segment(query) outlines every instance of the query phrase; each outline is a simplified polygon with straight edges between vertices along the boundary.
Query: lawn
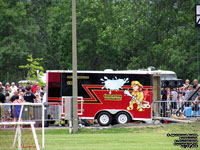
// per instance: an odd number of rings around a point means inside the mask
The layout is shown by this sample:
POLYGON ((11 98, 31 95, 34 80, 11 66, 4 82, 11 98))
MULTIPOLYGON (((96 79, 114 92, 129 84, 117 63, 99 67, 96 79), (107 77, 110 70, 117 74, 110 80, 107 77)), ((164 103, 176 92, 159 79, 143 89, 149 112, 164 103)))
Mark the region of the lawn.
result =
MULTIPOLYGON (((129 127, 107 128, 106 129, 100 128, 88 128, 90 129, 85 128, 80 130, 78 134, 74 134, 70 135, 68 129, 47 129, 45 132, 45 150, 134 150, 168 150, 185 149, 178 146, 173 146, 174 140, 179 140, 179 137, 168 137, 167 135, 168 133, 173 134, 196 134, 200 135, 200 121, 195 123, 187 124, 172 124, 156 126, 151 126, 143 127, 139 126, 129 127)), ((198 140, 198 148, 192 148, 192 150, 198 150, 200 146, 200 140, 198 140)))

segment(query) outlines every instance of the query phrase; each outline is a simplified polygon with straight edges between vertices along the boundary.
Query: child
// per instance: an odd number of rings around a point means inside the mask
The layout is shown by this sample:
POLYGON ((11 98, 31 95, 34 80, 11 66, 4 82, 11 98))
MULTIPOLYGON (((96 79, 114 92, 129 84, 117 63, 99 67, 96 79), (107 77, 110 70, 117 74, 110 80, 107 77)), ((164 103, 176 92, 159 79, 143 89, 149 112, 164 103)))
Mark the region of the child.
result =
POLYGON ((37 93, 35 94, 36 98, 34 102, 37 103, 41 103, 41 98, 39 93, 37 93))
MULTIPOLYGON (((11 117, 11 107, 12 106, 8 105, 6 107, 6 117, 9 118, 11 117)), ((9 93, 6 93, 5 96, 6 96, 6 100, 5 103, 10 103, 10 98, 9 93)))
MULTIPOLYGON (((21 105, 15 105, 14 108, 14 122, 18 121, 17 120, 17 117, 18 119, 21 111, 21 105)), ((19 99, 19 96, 16 96, 16 100, 12 103, 21 103, 25 101, 23 99, 19 99)), ((20 120, 21 122, 22 120, 23 114, 22 113, 20 120)))

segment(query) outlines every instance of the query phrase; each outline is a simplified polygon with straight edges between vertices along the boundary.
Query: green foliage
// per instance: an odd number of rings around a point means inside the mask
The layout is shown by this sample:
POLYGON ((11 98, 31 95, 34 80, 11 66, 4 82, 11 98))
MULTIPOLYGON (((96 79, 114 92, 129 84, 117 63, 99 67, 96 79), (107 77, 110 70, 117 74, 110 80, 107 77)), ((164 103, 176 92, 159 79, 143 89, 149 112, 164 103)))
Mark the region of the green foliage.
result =
POLYGON ((35 24, 35 20, 30 11, 31 7, 31 3, 29 2, 15 1, 11 0, 3 1, 5 0, 0 0, 0 27, 1 25, 0 34, 0 57, 1 61, 0 66, 1 71, 0 74, 0 79, 5 82, 8 81, 14 81, 16 82, 25 78, 26 74, 27 73, 18 69, 19 68, 18 66, 25 64, 27 55, 34 53, 37 53, 36 49, 43 49, 39 46, 41 46, 40 41, 36 38, 38 38, 38 27, 36 23, 35 24))
MULTIPOLYGON (((134 49, 134 53, 130 60, 131 61, 126 68, 133 69, 146 68, 149 66, 154 66, 159 69, 163 69, 172 70, 176 72, 179 78, 185 79, 188 78, 192 79, 197 78, 197 68, 196 43, 196 39, 194 21, 194 1, 189 1, 181 2, 176 0, 168 1, 155 1, 148 2, 150 1, 140 1, 143 3, 142 8, 138 7, 136 11, 140 13, 135 14, 137 19, 133 26, 136 26, 134 33, 139 40, 135 40, 134 49), (139 26, 136 25, 139 24, 139 26)), ((136 5, 140 3, 140 2, 135 1, 136 5)))
POLYGON ((40 86, 42 84, 43 86, 44 82, 43 84, 40 78, 41 75, 42 77, 44 70, 44 69, 41 65, 40 67, 40 63, 37 61, 41 61, 44 59, 42 58, 35 58, 35 59, 31 56, 33 55, 28 55, 28 60, 27 58, 28 64, 19 66, 20 69, 26 69, 28 71, 27 76, 26 80, 27 79, 28 80, 35 81, 39 82, 40 86), (38 73, 39 70, 39 75, 38 73))
MULTIPOLYGON (((149 66, 154 66, 159 69, 173 70, 177 73, 178 77, 184 79, 188 78, 190 79, 197 78, 197 45, 196 41, 200 40, 196 35, 200 34, 194 26, 194 15, 195 1, 191 0, 184 1, 176 0, 165 1, 161 0, 79 0, 77 3, 77 39, 78 61, 78 70, 102 70, 110 68, 116 70, 135 69, 146 68, 149 66)), ((28 72, 24 70, 18 70, 19 66, 26 64, 26 56, 31 55, 35 58, 44 58, 40 65, 46 70, 57 70, 72 69, 72 11, 71 6, 72 4, 70 0, 34 0, 30 1, 20 0, 0 0, 0 61, 0 77, 1 81, 15 81, 24 79, 28 72)))

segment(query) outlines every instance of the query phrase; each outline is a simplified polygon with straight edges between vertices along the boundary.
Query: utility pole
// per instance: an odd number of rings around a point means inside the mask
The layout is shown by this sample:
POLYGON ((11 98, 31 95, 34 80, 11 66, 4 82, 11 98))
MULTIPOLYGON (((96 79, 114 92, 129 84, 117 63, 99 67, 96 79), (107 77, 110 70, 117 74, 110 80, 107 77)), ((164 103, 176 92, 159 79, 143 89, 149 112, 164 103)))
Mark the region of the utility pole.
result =
POLYGON ((196 40, 197 54, 197 80, 199 81, 200 80, 199 77, 199 71, 200 73, 199 66, 199 38, 198 33, 199 35, 198 30, 200 29, 198 29, 200 26, 200 4, 198 4, 198 0, 196 0, 195 11, 195 19, 196 33, 196 40))
POLYGON ((77 102, 77 92, 78 94, 77 85, 77 45, 76 28, 76 0, 72 0, 72 55, 73 71, 73 80, 72 78, 73 82, 73 114, 72 119, 73 119, 72 123, 73 129, 73 133, 76 133, 78 130, 78 118, 77 105, 78 107, 77 102))

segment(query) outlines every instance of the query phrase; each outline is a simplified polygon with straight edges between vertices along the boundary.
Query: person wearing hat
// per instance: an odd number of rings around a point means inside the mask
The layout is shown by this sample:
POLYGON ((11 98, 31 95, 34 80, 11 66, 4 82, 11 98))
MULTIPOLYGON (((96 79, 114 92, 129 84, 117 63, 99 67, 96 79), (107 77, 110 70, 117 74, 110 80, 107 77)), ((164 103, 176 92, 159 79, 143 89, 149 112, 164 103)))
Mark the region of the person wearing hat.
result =
POLYGON ((24 90, 23 85, 19 84, 18 88, 18 92, 25 92, 25 88, 24 90))
POLYGON ((133 104, 137 103, 136 104, 138 105, 137 108, 138 111, 143 111, 142 105, 143 99, 144 98, 143 91, 142 92, 143 87, 140 83, 139 81, 133 81, 132 80, 131 85, 133 89, 132 94, 131 92, 132 96, 133 96, 131 101, 130 102, 129 107, 128 105, 127 110, 133 110, 133 104))
POLYGON ((20 82, 19 80, 18 85, 18 91, 23 90, 21 91, 25 92, 25 88, 21 80, 20 82))
POLYGON ((31 90, 32 86, 30 82, 31 81, 27 81, 27 86, 26 84, 25 90, 26 90, 28 86, 31 90))
POLYGON ((10 86, 11 90, 11 96, 13 96, 15 91, 17 90, 17 87, 13 81, 11 84, 11 88, 10 86))
POLYGON ((10 95, 11 92, 10 83, 9 85, 8 81, 5 86, 5 90, 7 90, 10 95))

